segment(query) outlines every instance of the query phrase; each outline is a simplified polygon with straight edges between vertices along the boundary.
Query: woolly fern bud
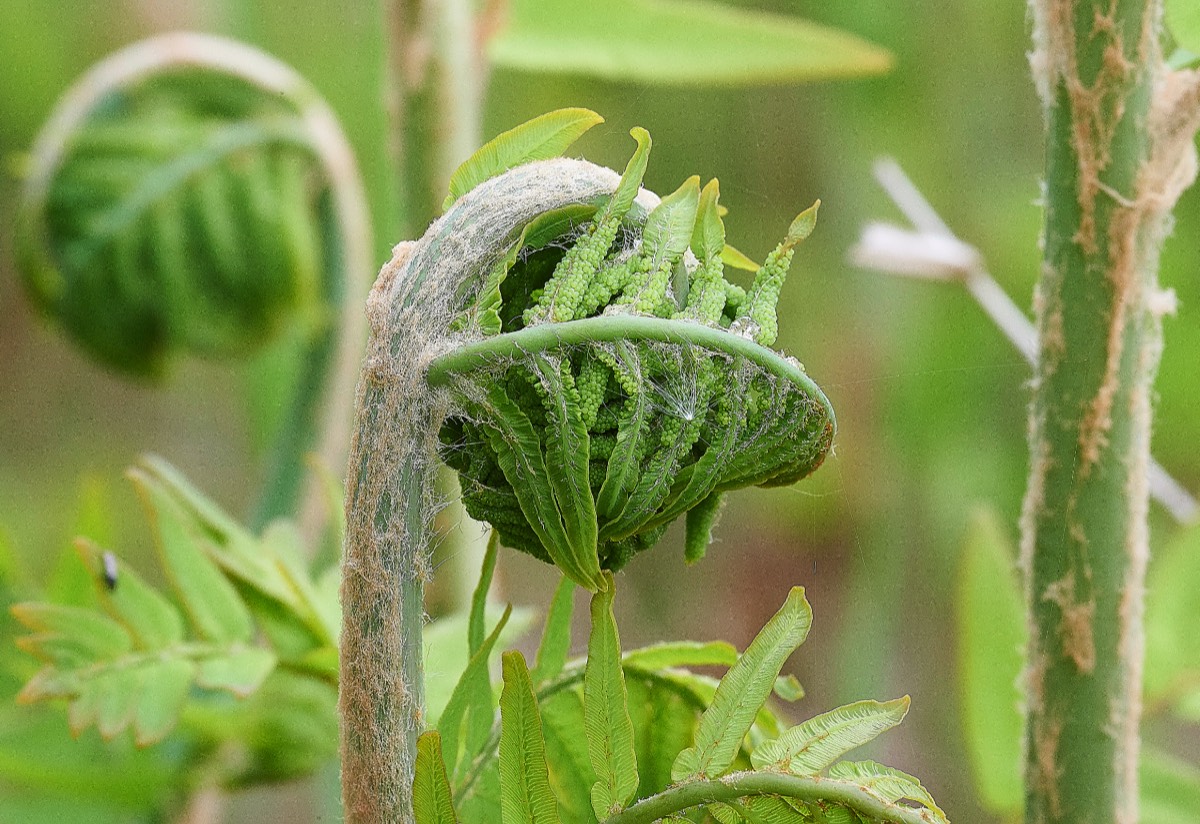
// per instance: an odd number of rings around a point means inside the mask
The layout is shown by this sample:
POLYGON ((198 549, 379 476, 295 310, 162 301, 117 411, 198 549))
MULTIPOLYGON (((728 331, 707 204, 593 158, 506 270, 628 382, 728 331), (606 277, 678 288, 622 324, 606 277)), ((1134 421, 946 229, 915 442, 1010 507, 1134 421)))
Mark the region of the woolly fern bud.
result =
MULTIPOLYGON (((639 145, 623 176, 582 161, 558 159, 524 163, 532 151, 599 120, 591 112, 565 109, 509 131, 463 165, 477 186, 460 194, 418 242, 400 245, 382 272, 367 307, 373 332, 359 390, 356 438, 347 481, 347 540, 344 564, 341 702, 344 716, 343 765, 346 808, 363 821, 401 821, 411 792, 417 730, 422 724, 421 623, 436 501, 433 479, 439 456, 459 472, 465 509, 493 526, 504 543, 549 563, 592 592, 611 588, 610 573, 656 542, 670 523, 690 512, 687 558, 702 556, 722 493, 747 486, 790 483, 816 470, 830 449, 835 426, 830 403, 796 362, 724 328, 723 317, 673 320, 698 261, 688 250, 698 213, 711 222, 716 188, 701 213, 697 178, 665 201, 639 188, 650 143, 643 130, 633 130, 639 145)), ((727 253, 706 222, 699 234, 702 260, 727 253)), ((738 296, 710 269, 705 292, 738 296)))
POLYGON ((330 174, 317 131, 331 120, 313 91, 289 69, 246 47, 200 35, 170 35, 133 46, 98 65, 67 94, 36 143, 18 221, 19 260, 30 295, 87 353, 128 374, 155 376, 180 351, 218 358, 247 352, 270 340, 285 322, 300 313, 310 325, 326 322, 330 286, 323 274, 339 256, 330 174))

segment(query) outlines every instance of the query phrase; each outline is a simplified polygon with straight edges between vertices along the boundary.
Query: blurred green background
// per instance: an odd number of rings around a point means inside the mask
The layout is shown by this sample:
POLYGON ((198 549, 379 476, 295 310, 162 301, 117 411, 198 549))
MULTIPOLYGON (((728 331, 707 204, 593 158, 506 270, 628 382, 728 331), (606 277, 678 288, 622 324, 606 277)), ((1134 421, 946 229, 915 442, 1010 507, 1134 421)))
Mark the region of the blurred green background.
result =
MULTIPOLYGON (((876 156, 895 156, 957 234, 980 249, 996 279, 1023 306, 1028 306, 1038 266, 1041 117, 1025 61, 1028 39, 1025 3, 987 0, 914 0, 908 3, 761 0, 728 4, 790 14, 844 28, 892 51, 896 66, 881 78, 797 85, 669 88, 502 70, 492 74, 485 107, 485 138, 552 108, 584 105, 608 119, 571 151, 619 169, 631 151, 628 128, 643 125, 656 138, 646 186, 668 192, 689 174, 720 178, 729 241, 756 259, 771 249, 795 214, 819 197, 823 202, 818 230, 799 252, 782 300, 779 348, 798 357, 831 398, 840 422, 834 453, 817 475, 793 488, 731 495, 706 561, 684 569, 681 530, 628 566, 618 602, 625 645, 672 638, 725 638, 743 647, 796 582, 805 586, 816 617, 811 638, 789 666, 809 691, 800 711, 809 715, 858 698, 913 695, 908 723, 881 741, 873 756, 920 776, 953 820, 981 822, 965 758, 955 686, 951 598, 954 568, 970 513, 982 503, 998 508, 1014 539, 1026 468, 1025 425, 1027 366, 959 287, 888 278, 851 267, 845 255, 867 220, 901 220, 870 177, 876 156)), ((118 542, 133 557, 149 543, 133 495, 119 479, 125 466, 144 450, 163 454, 235 514, 243 511, 262 472, 261 448, 276 410, 259 379, 230 380, 228 365, 182 361, 162 388, 132 384, 97 369, 33 313, 12 267, 11 227, 22 157, 59 94, 89 65, 117 48, 155 32, 183 27, 225 34, 256 44, 294 66, 322 91, 344 122, 374 200, 394 182, 380 172, 379 151, 387 129, 378 87, 376 3, 133 0, 71 3, 6 0, 0 6, 0 237, 0 429, 0 526, 36 574, 44 574, 70 536, 83 477, 99 478, 111 488, 118 542)), ((1180 315, 1166 320, 1167 345, 1158 382, 1154 454, 1188 489, 1200 489, 1197 418, 1200 285, 1200 191, 1185 194, 1164 256, 1161 281, 1179 294, 1180 315)), ((289 787, 232 800, 227 821, 316 821, 309 788, 289 787)), ((508 553, 501 561, 501 592, 517 603, 544 603, 553 585, 550 568, 508 553)), ((1176 527, 1157 507, 1151 513, 1155 546, 1176 527)), ((395 236, 377 244, 381 262, 395 236)), ((262 375, 262 363, 241 371, 262 375)))

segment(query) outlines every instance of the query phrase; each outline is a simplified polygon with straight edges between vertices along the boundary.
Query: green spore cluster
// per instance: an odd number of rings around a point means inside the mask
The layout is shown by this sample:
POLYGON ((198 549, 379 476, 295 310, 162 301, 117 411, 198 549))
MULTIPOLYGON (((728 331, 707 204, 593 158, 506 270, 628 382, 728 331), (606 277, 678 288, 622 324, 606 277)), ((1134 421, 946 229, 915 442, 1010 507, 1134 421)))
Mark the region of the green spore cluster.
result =
POLYGON ((492 523, 504 543, 555 565, 580 584, 594 590, 604 588, 603 570, 618 570, 636 554, 657 542, 671 522, 687 514, 687 561, 704 555, 723 493, 744 486, 790 483, 811 473, 823 461, 833 435, 832 409, 797 364, 764 347, 775 338, 775 304, 802 229, 796 227, 757 271, 749 291, 725 278, 726 247, 717 182, 692 177, 648 211, 637 198, 651 142, 644 130, 633 130, 638 147, 612 195, 571 215, 545 214, 529 224, 490 271, 476 299, 458 317, 454 327, 477 339, 436 371, 451 391, 456 409, 441 428, 442 456, 460 474, 464 505, 472 517, 492 523))

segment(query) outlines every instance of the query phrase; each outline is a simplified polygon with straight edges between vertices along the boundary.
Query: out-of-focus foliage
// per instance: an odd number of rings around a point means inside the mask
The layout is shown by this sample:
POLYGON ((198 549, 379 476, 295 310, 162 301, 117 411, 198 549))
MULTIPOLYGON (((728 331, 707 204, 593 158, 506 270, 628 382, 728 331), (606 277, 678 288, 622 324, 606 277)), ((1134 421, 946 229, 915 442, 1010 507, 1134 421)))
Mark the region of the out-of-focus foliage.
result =
POLYGON ((168 359, 185 352, 207 356, 241 355, 268 342, 294 312, 315 314, 322 299, 323 243, 331 217, 323 171, 315 155, 309 131, 293 101, 229 74, 187 66, 130 80, 104 90, 95 76, 83 84, 100 92, 89 100, 77 90, 58 113, 37 147, 17 224, 20 261, 31 296, 68 334, 105 365, 138 375, 160 375, 168 359))
POLYGON ((702 0, 598 0, 584 4, 567 0, 513 0, 500 31, 489 44, 488 55, 497 66, 534 71, 588 75, 611 80, 694 85, 800 82, 879 73, 887 69, 891 59, 885 51, 847 33, 788 16, 767 14, 702 0))

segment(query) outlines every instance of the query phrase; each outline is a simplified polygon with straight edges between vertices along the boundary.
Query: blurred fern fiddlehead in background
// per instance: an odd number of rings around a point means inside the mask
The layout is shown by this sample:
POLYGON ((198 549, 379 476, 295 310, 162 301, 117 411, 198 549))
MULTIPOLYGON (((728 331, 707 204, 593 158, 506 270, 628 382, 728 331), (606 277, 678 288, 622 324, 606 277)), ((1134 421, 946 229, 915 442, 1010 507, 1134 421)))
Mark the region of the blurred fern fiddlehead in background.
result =
MULTIPOLYGON (((250 47, 207 35, 176 33, 137 43, 97 65, 65 96, 36 143, 18 222, 18 252, 29 293, 38 305, 92 357, 127 374, 156 379, 182 353, 217 358, 246 355, 274 339, 289 323, 304 324, 306 343, 303 369, 277 440, 268 479, 253 517, 256 526, 293 511, 299 492, 302 457, 316 442, 322 398, 348 397, 349 385, 331 385, 357 359, 362 337, 357 285, 370 266, 369 224, 360 183, 351 152, 333 114, 311 86, 288 67, 250 47)), ((329 414, 321 452, 331 465, 340 466, 345 443, 344 415, 329 414)))
POLYGON ((596 593, 612 586, 606 573, 656 541, 667 523, 687 514, 689 558, 703 555, 721 492, 745 486, 793 483, 819 466, 833 441, 833 409, 797 363, 772 351, 775 303, 795 245, 811 230, 816 210, 804 213, 746 289, 724 281, 722 257, 737 257, 725 247, 714 182, 702 192, 695 177, 663 200, 639 188, 651 145, 648 133, 634 129, 638 147, 623 176, 582 161, 552 159, 600 118, 585 110, 565 110, 543 116, 488 143, 455 174, 447 211, 418 242, 401 245, 380 274, 367 308, 373 333, 359 389, 358 422, 349 469, 343 589, 342 684, 344 800, 351 821, 409 821, 416 738, 424 724, 420 630, 435 500, 432 477, 440 453, 462 474, 467 510, 492 522, 507 543, 553 563, 580 585, 596 593))

